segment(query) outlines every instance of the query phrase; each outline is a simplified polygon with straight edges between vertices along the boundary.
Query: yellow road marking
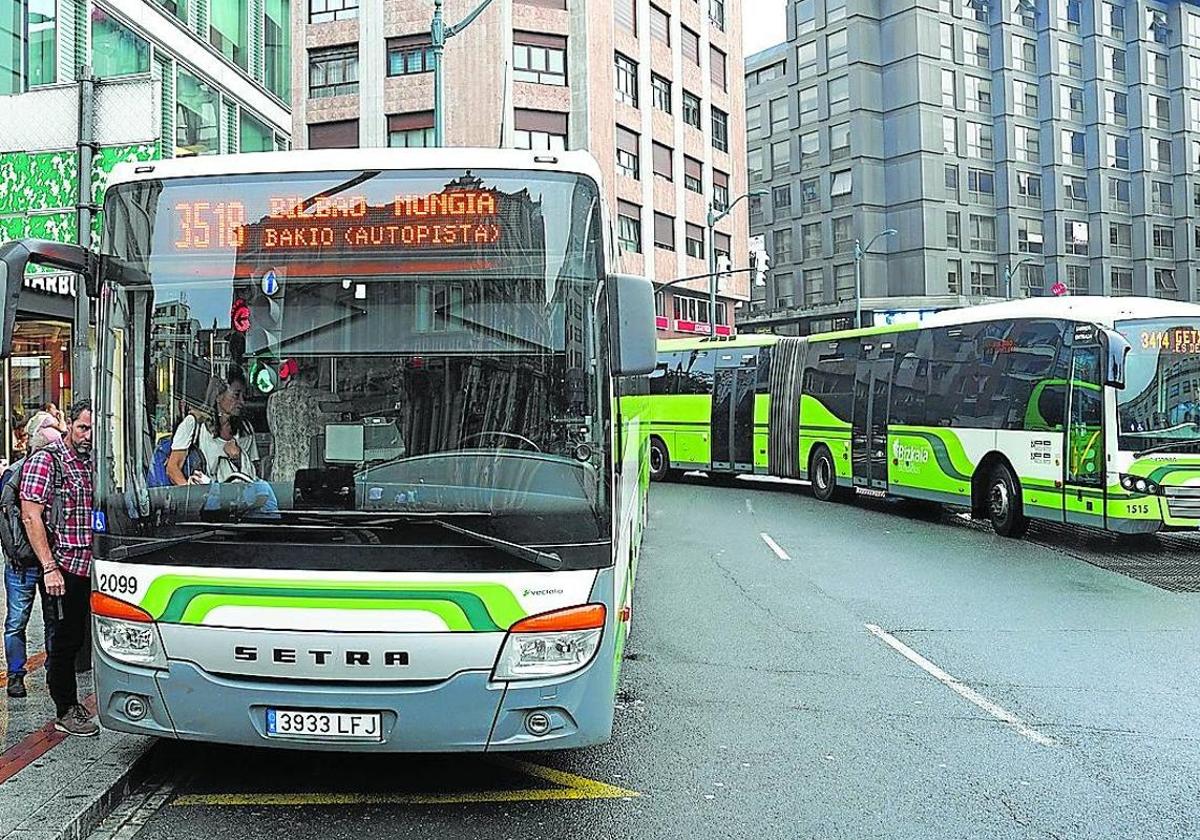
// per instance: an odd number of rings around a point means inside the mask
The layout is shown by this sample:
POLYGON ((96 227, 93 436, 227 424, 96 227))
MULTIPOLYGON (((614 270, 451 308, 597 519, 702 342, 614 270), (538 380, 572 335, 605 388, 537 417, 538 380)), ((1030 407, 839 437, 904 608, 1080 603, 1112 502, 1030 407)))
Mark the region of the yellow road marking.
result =
POLYGON ((172 804, 183 806, 262 806, 413 805, 441 805, 594 799, 636 798, 637 792, 564 771, 514 759, 500 759, 496 762, 550 783, 557 787, 507 790, 474 791, 440 794, 293 793, 242 793, 186 794, 175 798, 172 804))

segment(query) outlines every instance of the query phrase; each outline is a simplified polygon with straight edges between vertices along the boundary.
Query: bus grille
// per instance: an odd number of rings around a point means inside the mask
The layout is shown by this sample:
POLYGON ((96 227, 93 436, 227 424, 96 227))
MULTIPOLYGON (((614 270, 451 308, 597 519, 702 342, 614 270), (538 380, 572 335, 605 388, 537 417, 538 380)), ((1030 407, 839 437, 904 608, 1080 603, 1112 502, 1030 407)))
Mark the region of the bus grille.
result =
POLYGON ((1166 488, 1168 510, 1171 516, 1177 518, 1189 518, 1200 519, 1200 488, 1187 487, 1189 488, 1166 488))

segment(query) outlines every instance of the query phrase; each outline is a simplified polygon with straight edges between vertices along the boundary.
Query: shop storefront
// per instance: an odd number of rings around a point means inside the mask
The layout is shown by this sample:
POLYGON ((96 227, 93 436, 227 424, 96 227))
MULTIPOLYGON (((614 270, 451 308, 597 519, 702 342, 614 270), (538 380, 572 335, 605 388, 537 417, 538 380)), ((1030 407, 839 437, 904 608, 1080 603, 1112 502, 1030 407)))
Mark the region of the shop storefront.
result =
POLYGON ((72 400, 71 348, 75 276, 66 274, 27 276, 17 316, 12 356, 3 364, 4 447, 0 455, 10 462, 24 455, 26 446, 25 425, 34 414, 48 403, 53 403, 65 412, 72 400))

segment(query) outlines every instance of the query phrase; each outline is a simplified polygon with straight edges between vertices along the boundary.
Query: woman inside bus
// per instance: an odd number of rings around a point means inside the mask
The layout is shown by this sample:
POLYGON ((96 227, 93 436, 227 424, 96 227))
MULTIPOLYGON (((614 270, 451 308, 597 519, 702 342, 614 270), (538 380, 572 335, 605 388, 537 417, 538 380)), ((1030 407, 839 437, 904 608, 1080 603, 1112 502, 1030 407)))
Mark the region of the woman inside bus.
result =
POLYGON ((167 475, 173 485, 202 484, 233 481, 253 482, 257 480, 259 457, 252 426, 242 415, 245 404, 247 385, 241 370, 233 366, 226 377, 214 376, 210 382, 203 412, 189 412, 175 429, 166 468, 167 475), (183 473, 192 452, 199 452, 199 463, 188 476, 183 473))

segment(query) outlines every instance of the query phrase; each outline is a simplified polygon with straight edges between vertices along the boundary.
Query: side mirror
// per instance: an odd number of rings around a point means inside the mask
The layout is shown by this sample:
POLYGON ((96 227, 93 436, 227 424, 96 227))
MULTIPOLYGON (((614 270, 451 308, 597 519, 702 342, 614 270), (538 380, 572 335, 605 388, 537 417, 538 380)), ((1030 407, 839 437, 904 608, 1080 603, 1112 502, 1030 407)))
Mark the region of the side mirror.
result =
POLYGON ((1126 358, 1131 350, 1131 345, 1125 337, 1116 331, 1105 329, 1100 331, 1100 343, 1105 359, 1105 368, 1103 372, 1103 384, 1124 390, 1126 382, 1126 358))
POLYGON ((657 361, 654 296, 653 285, 647 278, 618 274, 609 276, 607 286, 610 316, 610 353, 613 376, 633 376, 649 374, 655 370, 657 361))
POLYGON ((16 314, 23 285, 26 267, 30 262, 47 265, 82 274, 85 278, 90 294, 94 283, 94 255, 88 250, 78 245, 34 239, 26 239, 0 244, 0 325, 0 359, 11 356, 16 314))

